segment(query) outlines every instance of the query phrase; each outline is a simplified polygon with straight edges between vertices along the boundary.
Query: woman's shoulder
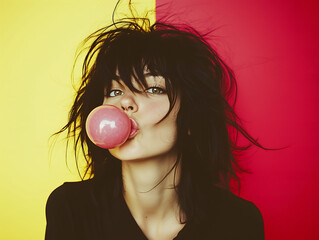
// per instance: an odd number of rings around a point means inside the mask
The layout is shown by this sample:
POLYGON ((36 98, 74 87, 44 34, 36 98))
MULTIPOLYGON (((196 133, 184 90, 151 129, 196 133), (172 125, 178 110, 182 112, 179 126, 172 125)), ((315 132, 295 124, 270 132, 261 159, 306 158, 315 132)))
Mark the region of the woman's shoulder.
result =
POLYGON ((211 200, 210 202, 211 207, 215 214, 220 215, 219 218, 224 218, 236 220, 247 221, 253 221, 257 220, 262 221, 262 215, 259 209, 254 203, 236 195, 229 190, 218 187, 213 187, 210 193, 211 200))
POLYGON ((76 194, 80 194, 84 192, 82 191, 89 191, 92 185, 92 179, 88 179, 90 180, 86 180, 74 182, 65 182, 61 185, 57 187, 57 188, 53 190, 49 197, 53 198, 61 196, 66 196, 76 194))
MULTIPOLYGON (((57 188, 49 195, 46 206, 46 221, 47 219, 46 236, 46 240, 57 239, 81 239, 81 235, 87 234, 91 236, 98 235, 99 234, 95 228, 83 226, 90 226, 94 225, 99 226, 98 223, 100 209, 97 203, 96 198, 91 180, 84 180, 86 181, 74 182, 66 182, 57 188)), ((100 239, 93 237, 89 239, 100 239)))
POLYGON ((228 190, 217 187, 214 187, 211 192, 210 209, 208 218, 207 222, 211 225, 212 224, 217 228, 216 231, 228 236, 230 237, 225 239, 233 239, 232 237, 241 236, 244 237, 239 239, 264 239, 264 226, 262 214, 258 208, 254 203, 236 195, 228 190))
POLYGON ((211 196, 214 202, 214 205, 223 211, 229 211, 235 213, 243 213, 243 212, 247 214, 260 214, 260 212, 256 205, 252 202, 236 195, 229 190, 218 187, 214 187, 211 192, 211 196))
POLYGON ((52 191, 47 200, 46 206, 46 210, 47 214, 65 211, 67 210, 69 212, 83 207, 87 207, 94 208, 95 202, 95 198, 96 198, 94 193, 92 184, 92 180, 85 180, 78 182, 66 182, 52 191))
POLYGON ((73 182, 65 182, 61 185, 52 191, 48 198, 48 203, 54 202, 67 201, 72 201, 72 199, 78 199, 78 201, 80 196, 85 197, 90 191, 92 187, 92 180, 83 180, 85 181, 73 182))

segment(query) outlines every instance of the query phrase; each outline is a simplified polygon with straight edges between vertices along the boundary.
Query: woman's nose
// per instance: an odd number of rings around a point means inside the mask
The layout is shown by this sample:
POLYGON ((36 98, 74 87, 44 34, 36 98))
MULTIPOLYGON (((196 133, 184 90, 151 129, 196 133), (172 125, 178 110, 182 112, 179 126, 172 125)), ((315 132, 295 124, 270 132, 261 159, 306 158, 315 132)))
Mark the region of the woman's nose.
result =
POLYGON ((128 94, 130 95, 123 96, 120 103, 121 105, 121 109, 125 112, 129 113, 129 112, 133 113, 137 111, 138 109, 138 107, 135 101, 134 96, 131 95, 133 94, 128 94))

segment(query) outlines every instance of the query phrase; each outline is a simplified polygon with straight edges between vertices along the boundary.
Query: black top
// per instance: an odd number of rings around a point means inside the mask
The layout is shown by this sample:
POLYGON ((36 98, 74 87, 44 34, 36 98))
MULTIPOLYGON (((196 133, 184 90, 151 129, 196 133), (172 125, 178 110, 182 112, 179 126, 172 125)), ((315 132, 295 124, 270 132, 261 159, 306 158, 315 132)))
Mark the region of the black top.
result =
MULTIPOLYGON (((99 190, 98 192, 93 180, 87 180, 80 182, 68 182, 63 184, 52 192, 47 201, 46 210, 47 225, 45 239, 52 240, 148 240, 133 218, 122 194, 119 194, 117 198, 101 195, 99 190)), ((178 233, 174 240, 203 240, 207 239, 222 240, 235 240, 239 239, 252 240, 260 240, 264 239, 264 232, 262 215, 258 209, 254 204, 235 195, 228 191, 215 187, 211 191, 213 199, 211 207, 207 212, 206 217, 191 222, 187 222, 183 229, 178 233)))

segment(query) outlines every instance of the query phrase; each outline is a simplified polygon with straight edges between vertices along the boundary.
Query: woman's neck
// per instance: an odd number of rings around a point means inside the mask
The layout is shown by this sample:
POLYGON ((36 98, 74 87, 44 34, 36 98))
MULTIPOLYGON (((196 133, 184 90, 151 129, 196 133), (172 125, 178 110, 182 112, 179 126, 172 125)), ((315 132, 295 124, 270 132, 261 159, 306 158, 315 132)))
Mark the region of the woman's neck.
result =
POLYGON ((127 204, 135 220, 143 224, 150 221, 159 223, 165 221, 165 219, 172 219, 173 215, 178 218, 179 212, 178 197, 174 186, 178 184, 180 172, 180 166, 177 166, 176 173, 174 168, 162 182, 161 181, 171 169, 173 167, 176 160, 176 155, 168 157, 137 161, 122 161, 122 172, 124 193, 123 194, 127 204))

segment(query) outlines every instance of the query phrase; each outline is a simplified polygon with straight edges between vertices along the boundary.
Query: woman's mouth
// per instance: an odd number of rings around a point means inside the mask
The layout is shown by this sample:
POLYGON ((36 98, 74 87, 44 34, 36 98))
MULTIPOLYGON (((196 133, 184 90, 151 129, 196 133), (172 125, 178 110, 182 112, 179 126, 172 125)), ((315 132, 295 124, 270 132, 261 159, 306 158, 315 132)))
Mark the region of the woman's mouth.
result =
POLYGON ((128 139, 134 138, 138 133, 139 130, 138 125, 134 119, 130 118, 131 124, 131 131, 129 136, 128 139))

